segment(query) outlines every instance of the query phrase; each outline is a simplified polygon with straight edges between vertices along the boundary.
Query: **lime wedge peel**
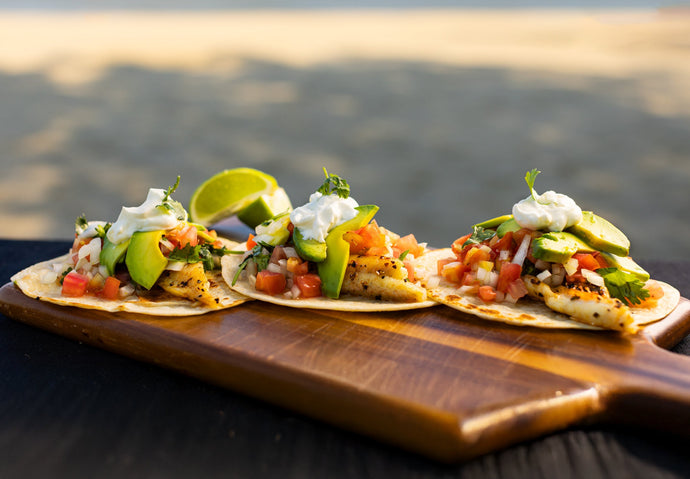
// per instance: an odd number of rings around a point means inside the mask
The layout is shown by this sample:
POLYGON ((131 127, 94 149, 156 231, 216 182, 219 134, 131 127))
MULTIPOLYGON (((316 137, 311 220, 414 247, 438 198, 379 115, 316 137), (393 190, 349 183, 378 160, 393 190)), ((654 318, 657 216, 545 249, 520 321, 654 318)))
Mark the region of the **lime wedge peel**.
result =
POLYGON ((189 213, 193 221, 208 226, 243 210, 263 195, 269 196, 279 188, 275 178, 263 172, 250 168, 237 168, 225 170, 213 176, 202 183, 191 196, 189 206, 189 213))

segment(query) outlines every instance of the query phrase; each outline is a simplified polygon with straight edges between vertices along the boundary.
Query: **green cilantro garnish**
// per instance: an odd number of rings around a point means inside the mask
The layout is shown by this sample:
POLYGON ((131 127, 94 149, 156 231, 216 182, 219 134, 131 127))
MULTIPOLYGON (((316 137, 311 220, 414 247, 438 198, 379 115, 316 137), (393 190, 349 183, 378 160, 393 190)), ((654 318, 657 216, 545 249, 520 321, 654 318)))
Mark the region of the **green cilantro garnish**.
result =
POLYGON ((534 189, 534 185, 537 175, 542 172, 536 169, 532 169, 532 170, 526 173, 525 178, 527 184, 530 189, 531 195, 534 200, 537 201, 537 194, 534 189))
MULTIPOLYGON (((241 273, 246 267, 249 261, 254 261, 257 266, 257 270, 261 271, 267 268, 274 246, 268 244, 263 242, 261 242, 253 247, 249 254, 247 255, 239 265, 237 270, 233 278, 232 285, 233 287, 235 285, 241 273)), ((230 253, 245 254, 245 252, 232 252, 230 253)))
POLYGON ((96 236, 100 238, 105 238, 108 231, 112 225, 111 223, 107 223, 104 225, 97 225, 95 229, 96 231, 96 236))
POLYGON ((624 303, 630 305, 639 304, 651 295, 648 290, 644 288, 644 283, 631 274, 613 267, 596 269, 596 272, 603 277, 605 285, 611 296, 620 300, 624 303))
POLYGON ((60 276, 58 279, 59 284, 62 285, 63 285, 65 277, 72 271, 73 271, 73 268, 72 267, 68 267, 60 276))
POLYGON ((86 218, 83 214, 77 218, 75 222, 75 229, 78 235, 85 231, 88 226, 88 222, 86 218))
POLYGON ((169 197, 178 188, 180 181, 180 175, 178 175, 175 184, 165 190, 165 194, 161 204, 157 206, 157 207, 166 211, 167 212, 173 212, 178 220, 185 221, 187 218, 187 214, 182 204, 169 197))
POLYGON ((483 242, 492 238, 496 234, 495 230, 485 229, 479 226, 473 226, 473 232, 471 236, 463 243, 463 247, 467 245, 474 244, 479 244, 483 242))
POLYGON ((171 261, 193 263, 202 262, 205 270, 209 271, 216 268, 216 263, 213 257, 219 257, 231 253, 226 247, 216 248, 209 244, 200 244, 193 246, 187 244, 185 247, 176 249, 171 252, 168 258, 171 261))
POLYGON ((329 174, 324 167, 325 180, 321 187, 316 191, 326 196, 333 193, 342 198, 347 198, 350 194, 350 187, 346 180, 343 179, 336 175, 329 174))
POLYGON ((409 249, 404 251, 400 254, 398 259, 401 261, 405 261, 404 260, 409 253, 409 249))

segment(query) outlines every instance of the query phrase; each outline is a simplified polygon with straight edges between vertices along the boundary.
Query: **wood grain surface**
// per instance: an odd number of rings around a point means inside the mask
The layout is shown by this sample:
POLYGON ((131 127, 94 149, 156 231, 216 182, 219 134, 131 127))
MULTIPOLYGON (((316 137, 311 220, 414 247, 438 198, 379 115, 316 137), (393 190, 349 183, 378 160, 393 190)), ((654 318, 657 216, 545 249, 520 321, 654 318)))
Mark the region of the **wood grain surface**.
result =
POLYGON ((687 431, 690 424, 690 358, 665 351, 690 332, 690 302, 683 297, 675 312, 635 337, 608 332, 538 330, 484 321, 441 306, 415 311, 387 313, 347 313, 292 309, 256 302, 208 315, 168 319, 123 313, 114 314, 54 305, 27 297, 9 283, 0 288, 0 314, 76 340, 187 374, 446 462, 466 459, 582 422, 607 421, 641 424, 663 430, 687 431))

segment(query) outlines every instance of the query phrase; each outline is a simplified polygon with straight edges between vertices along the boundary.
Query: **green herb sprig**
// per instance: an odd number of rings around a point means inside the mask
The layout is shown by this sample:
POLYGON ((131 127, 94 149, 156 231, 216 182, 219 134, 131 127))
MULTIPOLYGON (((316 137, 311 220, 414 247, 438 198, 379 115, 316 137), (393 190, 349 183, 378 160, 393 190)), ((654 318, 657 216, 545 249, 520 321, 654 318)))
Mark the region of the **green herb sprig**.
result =
MULTIPOLYGON (((232 286, 234 286, 238 280, 240 275, 250 261, 254 261, 257 266, 257 270, 261 271, 267 268, 274 246, 268 244, 263 242, 259 242, 242 261, 238 266, 238 268, 232 280, 232 286)), ((232 251, 231 254, 245 254, 245 251, 232 251)))
POLYGON ((174 200, 170 197, 173 192, 175 192, 179 185, 181 176, 178 174, 175 184, 165 190, 165 193, 161 204, 157 206, 159 208, 165 211, 174 213, 177 219, 185 222, 187 218, 187 214, 183 206, 180 202, 174 200))
POLYGON ((324 182, 316 191, 326 196, 330 194, 335 194, 341 198, 348 198, 350 194, 350 187, 347 181, 336 175, 328 173, 325 166, 323 170, 326 177, 324 182))
POLYGON ((494 230, 486 229, 479 226, 473 226, 473 232, 471 236, 463 243, 463 249, 466 245, 475 244, 480 244, 484 241, 491 239, 496 233, 494 230))
POLYGON ((537 194, 534 189, 534 185, 536 178, 541 172, 535 168, 525 174, 525 180, 530 190, 531 195, 534 200, 537 201, 537 194))
POLYGON ((595 271, 603 277, 605 286, 611 296, 620 300, 624 303, 630 305, 640 304, 644 300, 650 296, 649 291, 644 288, 644 283, 631 274, 613 267, 607 268, 600 268, 595 271))

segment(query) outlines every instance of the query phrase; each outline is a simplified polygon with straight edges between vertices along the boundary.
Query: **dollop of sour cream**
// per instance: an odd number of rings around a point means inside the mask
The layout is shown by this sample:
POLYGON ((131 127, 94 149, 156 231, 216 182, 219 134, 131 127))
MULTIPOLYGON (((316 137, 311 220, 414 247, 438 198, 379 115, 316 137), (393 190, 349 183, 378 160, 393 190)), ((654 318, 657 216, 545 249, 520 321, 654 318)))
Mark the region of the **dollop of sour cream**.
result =
POLYGON ((582 218, 582 211, 575 201, 566 195, 557 193, 553 191, 547 191, 541 195, 535 194, 536 199, 531 196, 522 200, 514 205, 512 211, 515 220, 521 227, 536 230, 562 231, 567 228, 578 223, 582 218))
POLYGON ((150 188, 146 199, 140 206, 134 207, 122 207, 121 211, 117 220, 110 228, 107 233, 107 237, 112 243, 117 244, 127 240, 131 237, 134 232, 140 231, 144 232, 147 231, 164 230, 173 228, 181 221, 187 221, 178 219, 176 212, 163 208, 157 207, 162 204, 166 194, 164 189, 150 188))
POLYGON ((290 219, 294 226, 299 229, 305 239, 313 239, 320 242, 324 242, 329 231, 334 227, 353 218, 358 214, 355 208, 360 205, 352 198, 341 198, 334 194, 324 196, 319 191, 311 195, 308 203, 293 210, 290 215, 290 219))

